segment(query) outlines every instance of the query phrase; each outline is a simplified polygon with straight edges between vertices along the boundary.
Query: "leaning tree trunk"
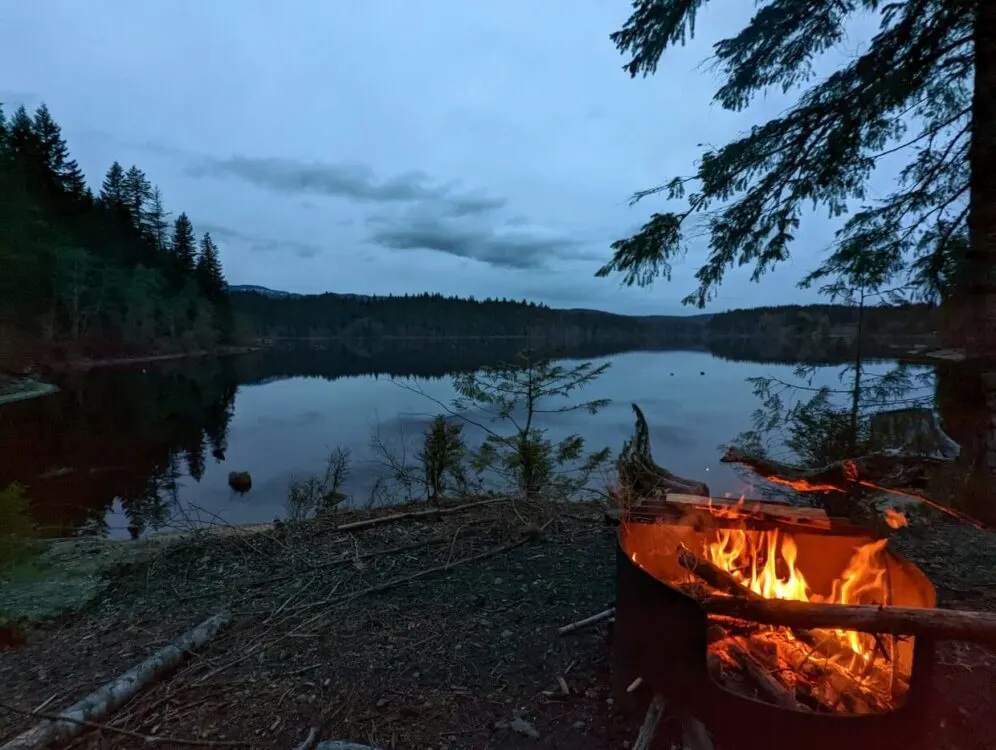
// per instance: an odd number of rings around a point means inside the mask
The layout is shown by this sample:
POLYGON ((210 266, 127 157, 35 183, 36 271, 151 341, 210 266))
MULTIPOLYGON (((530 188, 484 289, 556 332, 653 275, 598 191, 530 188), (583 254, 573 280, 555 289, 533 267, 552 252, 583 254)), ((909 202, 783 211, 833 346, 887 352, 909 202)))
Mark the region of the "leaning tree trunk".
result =
POLYGON ((959 264, 960 272, 954 295, 955 315, 948 315, 946 337, 949 344, 963 348, 968 359, 960 376, 959 389, 975 395, 973 400, 961 399, 967 418, 961 441, 963 448, 962 462, 966 477, 962 501, 969 511, 992 518, 996 517, 996 4, 990 0, 979 0, 975 5, 974 53, 975 67, 971 131, 968 229, 969 241, 959 264))

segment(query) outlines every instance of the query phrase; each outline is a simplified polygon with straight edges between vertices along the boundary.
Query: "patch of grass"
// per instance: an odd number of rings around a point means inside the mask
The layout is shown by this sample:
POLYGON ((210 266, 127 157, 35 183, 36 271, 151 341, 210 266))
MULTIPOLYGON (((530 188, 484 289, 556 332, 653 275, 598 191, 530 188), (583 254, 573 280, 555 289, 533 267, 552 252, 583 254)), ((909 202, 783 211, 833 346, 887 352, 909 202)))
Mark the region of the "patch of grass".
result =
POLYGON ((37 528, 29 512, 28 502, 23 486, 15 483, 0 491, 0 577, 4 577, 8 570, 16 567, 21 568, 20 564, 36 555, 42 549, 37 537, 37 528))

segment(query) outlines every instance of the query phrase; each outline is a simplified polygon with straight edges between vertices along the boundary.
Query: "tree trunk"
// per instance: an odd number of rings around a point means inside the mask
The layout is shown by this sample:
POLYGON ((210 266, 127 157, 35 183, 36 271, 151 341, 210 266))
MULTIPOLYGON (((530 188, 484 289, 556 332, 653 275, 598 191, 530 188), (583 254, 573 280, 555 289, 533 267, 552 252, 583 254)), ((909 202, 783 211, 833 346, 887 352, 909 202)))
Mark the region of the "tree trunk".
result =
POLYGON ((964 349, 968 359, 958 389, 976 394, 976 400, 961 399, 967 415, 972 415, 964 436, 962 461, 966 472, 962 502, 976 514, 996 517, 996 3, 986 0, 975 2, 974 56, 975 66, 970 152, 969 241, 958 266, 960 271, 954 292, 953 309, 948 313, 946 337, 951 345, 964 349))

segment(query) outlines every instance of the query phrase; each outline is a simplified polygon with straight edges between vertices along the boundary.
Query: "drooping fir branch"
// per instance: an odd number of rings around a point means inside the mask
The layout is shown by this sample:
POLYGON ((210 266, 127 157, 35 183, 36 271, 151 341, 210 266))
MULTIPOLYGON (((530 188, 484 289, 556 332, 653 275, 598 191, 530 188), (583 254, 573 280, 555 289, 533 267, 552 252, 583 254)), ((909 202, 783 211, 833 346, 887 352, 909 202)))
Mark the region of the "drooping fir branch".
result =
MULTIPOLYGON (((756 94, 774 85, 788 91, 813 79, 812 60, 844 39, 846 23, 860 10, 880 12, 880 28, 866 50, 847 65, 804 91, 794 108, 719 149, 704 152, 694 175, 675 178, 659 187, 637 193, 634 202, 656 194, 687 201, 687 209, 655 212, 636 235, 613 243, 614 256, 596 275, 623 274, 623 284, 649 285, 657 276, 670 277, 672 260, 685 252, 690 221, 701 217, 711 250, 697 274, 698 288, 683 301, 703 307, 731 265, 753 265, 755 280, 773 265, 786 259, 804 210, 823 204, 832 217, 845 215, 855 201, 866 203, 839 231, 833 254, 803 284, 828 276, 844 277, 850 284, 871 289, 903 278, 914 283, 921 297, 935 297, 950 271, 949 257, 965 231, 968 174, 966 162, 971 73, 971 3, 942 0, 910 0, 883 5, 880 1, 774 0, 765 3, 739 35, 715 44, 716 60, 726 79, 714 98, 725 109, 742 110, 756 94), (883 200, 870 202, 865 184, 882 158, 911 148, 917 153, 901 174, 897 191, 883 200)), ((631 18, 610 38, 631 59, 624 67, 633 76, 654 74, 665 50, 693 35, 697 14, 706 0, 636 0, 631 18)))

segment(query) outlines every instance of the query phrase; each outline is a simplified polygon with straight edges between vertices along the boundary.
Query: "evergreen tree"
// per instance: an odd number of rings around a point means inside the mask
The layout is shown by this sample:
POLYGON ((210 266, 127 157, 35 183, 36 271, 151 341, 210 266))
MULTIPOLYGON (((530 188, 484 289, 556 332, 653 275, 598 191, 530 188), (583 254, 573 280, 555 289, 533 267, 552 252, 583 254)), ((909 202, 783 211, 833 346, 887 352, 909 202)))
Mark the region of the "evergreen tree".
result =
POLYGON ((5 114, 2 103, 0 103, 0 166, 4 166, 9 154, 8 150, 9 144, 9 131, 6 114, 5 114))
POLYGON ((122 182, 122 188, 124 203, 129 210, 134 227, 142 232, 146 227, 145 205, 152 195, 152 187, 144 172, 133 164, 125 173, 122 182))
MULTIPOLYGON (((745 29, 714 46, 725 79, 714 100, 725 109, 740 111, 769 86, 787 90, 810 83, 812 59, 844 38, 847 24, 857 13, 878 12, 881 26, 869 45, 836 71, 802 91, 796 104, 783 114, 727 144, 703 153, 696 174, 676 177, 661 186, 635 194, 634 201, 662 193, 671 200, 687 199, 687 208, 655 213, 636 235, 613 243, 614 256, 597 274, 623 273, 624 283, 646 285, 659 275, 670 277, 670 262, 685 251, 685 229, 695 216, 709 211, 705 224, 711 251, 696 275, 700 286, 684 301, 704 307, 730 266, 754 264, 754 279, 789 256, 791 242, 807 208, 820 203, 836 218, 863 203, 838 231, 833 254, 801 282, 804 286, 827 279, 872 292, 908 284, 921 299, 945 300, 947 343, 962 347, 972 362, 964 374, 975 383, 965 389, 986 395, 969 406, 979 417, 964 443, 963 464, 973 475, 971 495, 989 505, 996 501, 996 373, 992 361, 996 345, 996 172, 996 3, 967 0, 902 0, 892 3, 764 0, 745 29), (872 202, 866 184, 881 156, 911 153, 893 194, 872 202)), ((624 67, 631 76, 655 74, 663 52, 693 34, 696 14, 707 0, 635 0, 633 14, 610 39, 631 59, 624 67)))
POLYGON ((194 274, 196 263, 196 240, 193 227, 186 213, 181 213, 175 221, 171 245, 171 250, 180 273, 183 278, 189 278, 194 274))
POLYGON ((146 223, 145 230, 159 252, 164 252, 168 250, 169 244, 168 232, 169 228, 168 218, 170 214, 164 209, 160 188, 156 186, 151 189, 149 200, 149 206, 146 212, 146 223))
MULTIPOLYGON (((216 299, 208 301, 195 276, 196 239, 185 215, 175 238, 183 262, 162 251, 168 247, 167 217, 159 192, 153 190, 146 175, 136 165, 126 171, 115 161, 105 175, 97 204, 50 110, 42 104, 32 116, 21 106, 7 119, 0 110, 0 320, 16 340, 53 341, 85 347, 99 340, 103 348, 124 341, 131 347, 173 346, 195 340, 205 349, 230 333, 232 326, 219 265, 211 263, 216 299)), ((22 365, 6 346, 0 354, 7 361, 22 365)))
POLYGON ((22 171, 30 171, 33 165, 38 163, 40 156, 40 149, 34 133, 33 122, 23 105, 16 109, 9 124, 8 133, 8 140, 11 156, 22 171))
POLYGON ((118 161, 114 161, 108 170, 105 176, 101 187, 100 198, 107 205, 113 207, 125 206, 125 190, 124 185, 125 173, 123 168, 118 161))
POLYGON ((196 270, 198 281, 203 292, 209 300, 218 301, 225 295, 227 287, 224 277, 218 251, 209 233, 205 233, 202 238, 200 252, 197 262, 196 270))
POLYGON ((39 148, 38 158, 40 161, 39 166, 45 186, 60 198, 69 198, 69 203, 83 201, 87 190, 85 178, 77 161, 71 158, 67 143, 63 137, 61 128, 55 121, 46 105, 42 103, 36 110, 32 124, 34 136, 39 148))

